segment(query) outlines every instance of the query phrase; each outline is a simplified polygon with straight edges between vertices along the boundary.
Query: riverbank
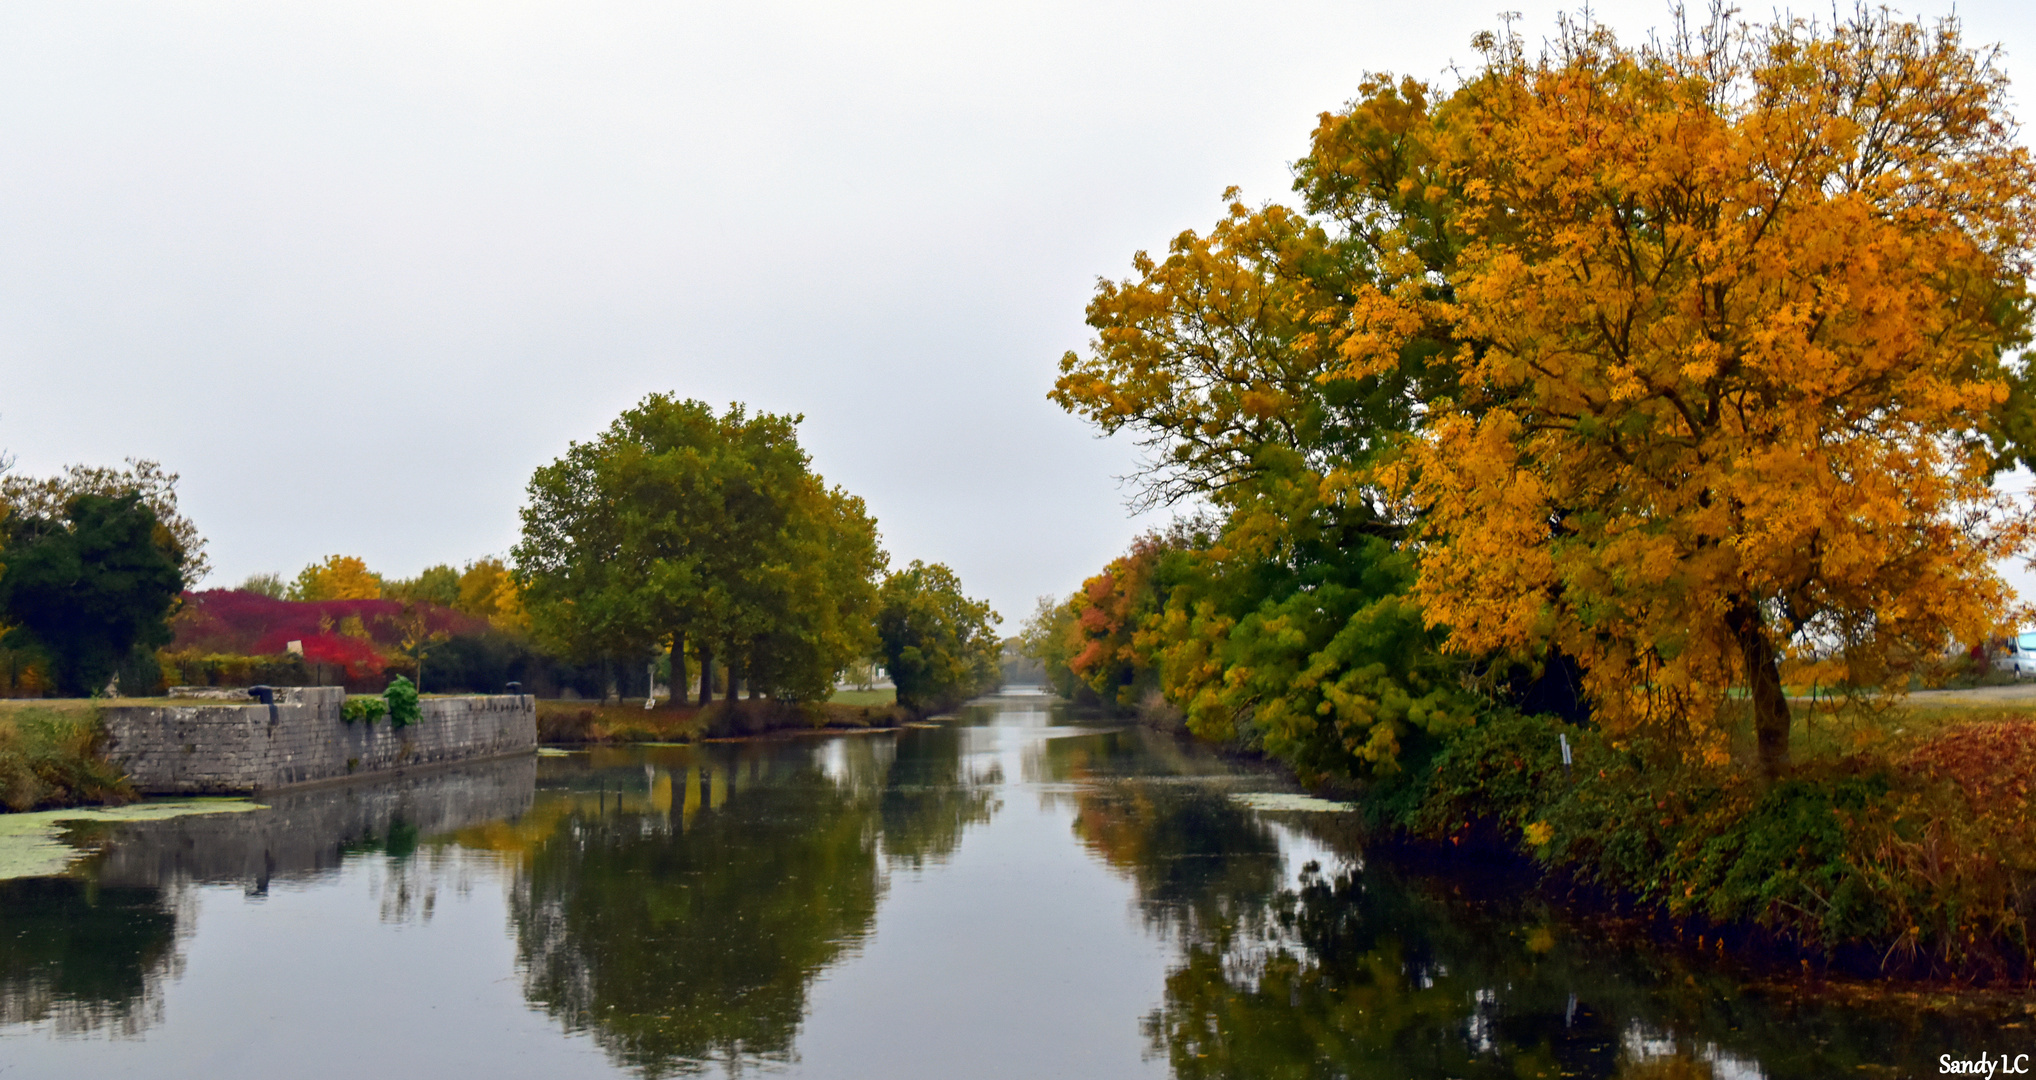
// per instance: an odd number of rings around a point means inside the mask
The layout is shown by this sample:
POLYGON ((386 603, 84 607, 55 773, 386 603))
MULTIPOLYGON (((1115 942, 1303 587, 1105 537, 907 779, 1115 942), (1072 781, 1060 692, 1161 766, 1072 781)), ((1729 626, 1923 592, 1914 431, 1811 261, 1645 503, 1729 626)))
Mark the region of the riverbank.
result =
POLYGON ((17 812, 95 804, 122 805, 138 797, 119 769, 104 759, 105 734, 97 707, 89 702, 48 703, 12 700, 0 705, 0 807, 17 812))
POLYGON ((1546 888, 1576 904, 1629 912, 1654 922, 1656 929, 1716 951, 1758 954, 1814 969, 1873 979, 2009 986, 2036 985, 2031 932, 2036 913, 2036 829, 2029 806, 2036 773, 2036 718, 1985 700, 1969 708, 1927 700, 1874 713, 1833 711, 1805 717, 1796 766, 1781 780, 1765 781, 1743 759, 1715 766, 1693 765, 1643 739, 1616 744, 1597 731, 1542 717, 1491 717, 1395 776, 1362 786, 1359 796, 1374 833, 1391 842, 1480 859, 1515 856, 1538 868, 1546 888))
POLYGON ((562 700, 540 700, 537 704, 538 740, 544 744, 691 742, 714 738, 732 738, 788 731, 833 730, 861 730, 896 727, 912 719, 908 712, 894 704, 879 702, 792 703, 762 699, 718 701, 709 706, 659 704, 645 709, 640 698, 615 704, 562 700))
MULTIPOLYGON (((1825 973, 1890 985, 2036 987, 2036 812, 2036 685, 1915 693, 1894 702, 1795 701, 1794 768, 1778 782, 1759 776, 1750 729, 1734 733, 1731 760, 1705 767, 1643 737, 1615 743, 1596 730, 1548 718, 1495 713, 1444 742, 1403 746, 1400 772, 1363 781, 1319 781, 1310 787, 1359 807, 1373 849, 1445 868, 1519 865, 1552 900, 1579 911, 1630 921, 1659 936, 1791 974, 1825 973)), ((1139 709, 1138 722, 1175 737, 1190 738, 1169 709, 1139 709)), ((1222 751, 1263 758, 1257 747, 1233 743, 1222 751)))

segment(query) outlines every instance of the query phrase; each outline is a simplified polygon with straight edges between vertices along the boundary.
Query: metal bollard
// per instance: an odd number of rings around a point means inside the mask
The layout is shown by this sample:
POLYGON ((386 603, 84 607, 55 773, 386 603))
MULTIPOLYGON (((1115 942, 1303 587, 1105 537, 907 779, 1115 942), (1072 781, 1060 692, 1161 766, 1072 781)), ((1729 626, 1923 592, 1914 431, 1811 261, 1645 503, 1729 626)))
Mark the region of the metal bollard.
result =
POLYGON ((275 688, 267 685, 256 685, 249 688, 248 693, 261 703, 268 707, 270 718, 269 722, 273 725, 279 721, 278 711, 275 702, 275 688))

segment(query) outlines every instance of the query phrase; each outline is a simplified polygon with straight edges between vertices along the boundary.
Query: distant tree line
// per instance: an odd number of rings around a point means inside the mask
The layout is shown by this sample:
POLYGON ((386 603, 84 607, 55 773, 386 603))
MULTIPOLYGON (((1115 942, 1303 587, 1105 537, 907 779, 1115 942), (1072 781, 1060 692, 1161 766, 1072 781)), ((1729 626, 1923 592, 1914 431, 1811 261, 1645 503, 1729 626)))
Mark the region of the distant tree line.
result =
POLYGON ((941 709, 997 684, 1001 645, 989 605, 968 598, 949 567, 917 562, 893 574, 863 500, 825 483, 796 439, 798 419, 654 394, 532 476, 513 556, 431 566, 411 578, 384 577, 355 555, 331 554, 294 575, 252 574, 236 589, 186 592, 208 569, 202 537, 176 506, 175 475, 148 461, 131 461, 124 471, 76 466, 52 478, 0 477, 0 695, 151 693, 171 683, 330 682, 372 689, 399 673, 434 691, 498 692, 511 681, 541 693, 643 697, 668 684, 674 706, 743 694, 794 702, 824 702, 847 670, 881 664, 891 672, 907 709, 941 709))

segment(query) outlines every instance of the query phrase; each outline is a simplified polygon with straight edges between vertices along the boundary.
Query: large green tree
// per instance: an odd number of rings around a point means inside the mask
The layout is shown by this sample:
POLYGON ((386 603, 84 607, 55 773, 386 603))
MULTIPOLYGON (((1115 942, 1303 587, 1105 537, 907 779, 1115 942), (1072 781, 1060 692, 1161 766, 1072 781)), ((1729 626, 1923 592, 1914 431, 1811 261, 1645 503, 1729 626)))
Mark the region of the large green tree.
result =
MULTIPOLYGON (((125 468, 71 465, 60 474, 48 477, 14 475, 0 476, 0 516, 62 518, 73 498, 87 494, 110 497, 137 494, 156 516, 155 543, 176 555, 189 587, 202 580, 211 570, 205 551, 205 541, 192 521, 180 511, 175 487, 180 475, 167 471, 154 460, 129 458, 125 468)), ((12 460, 0 454, 0 474, 5 474, 12 460)))
POLYGON ((41 650, 51 658, 60 691, 81 697, 99 689, 135 647, 164 645, 172 638, 166 620, 185 583, 182 567, 184 549, 168 541, 155 515, 139 493, 111 497, 86 493, 72 498, 59 519, 25 514, 7 520, 6 572, 0 576, 0 611, 9 627, 6 644, 41 650))
POLYGON ((701 662, 701 701, 711 701, 717 658, 754 692, 804 699, 824 696, 840 670, 870 650, 869 611, 884 560, 874 526, 860 500, 825 485, 796 439, 798 418, 749 412, 738 404, 719 414, 702 402, 653 393, 590 442, 572 444, 562 458, 538 470, 529 485, 522 540, 513 551, 532 626, 543 639, 579 657, 642 658, 662 643, 672 651, 674 687, 684 687, 688 648, 701 662))
POLYGON ((897 690, 898 703, 911 710, 947 707, 994 687, 999 676, 1002 644, 994 629, 1000 618, 986 602, 969 599, 963 592, 958 576, 947 566, 914 560, 907 568, 890 574, 882 586, 877 617, 877 632, 885 662, 897 690))

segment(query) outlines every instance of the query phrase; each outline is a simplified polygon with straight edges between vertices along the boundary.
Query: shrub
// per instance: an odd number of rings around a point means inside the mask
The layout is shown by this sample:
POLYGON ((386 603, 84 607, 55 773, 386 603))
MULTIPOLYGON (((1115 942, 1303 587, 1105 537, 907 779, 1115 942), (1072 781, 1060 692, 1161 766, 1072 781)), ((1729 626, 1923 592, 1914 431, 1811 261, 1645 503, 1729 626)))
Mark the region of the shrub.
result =
POLYGON ((390 683, 383 694, 392 726, 399 729, 415 723, 421 718, 418 690, 408 678, 398 675, 390 683))
POLYGON ((1974 725, 1949 730, 1894 760, 1858 757, 1807 764, 1774 784, 1726 767, 1689 766, 1641 741, 1616 748, 1599 733, 1543 717, 1497 716, 1448 743, 1405 791, 1381 787, 1370 801, 1381 824, 1426 841, 1495 843, 1531 856, 1564 877, 1669 916, 1761 929, 1802 949, 1910 971, 2025 981, 2033 977, 2029 912, 2036 909, 2036 836, 2029 819, 2030 767, 2036 760, 2036 724, 1974 725), (1560 765, 1559 735, 1569 738, 1575 765, 1569 772, 1560 765))
POLYGON ((304 657, 289 653, 262 655, 239 655, 167 650, 156 654, 160 682, 166 686, 207 686, 240 687, 255 685, 289 686, 310 684, 310 672, 304 657))
POLYGON ((58 711, 41 707, 20 707, 0 711, 0 802, 13 811, 91 803, 126 803, 136 797, 122 774, 100 755, 103 733, 97 712, 58 711))
POLYGON ((343 721, 347 723, 365 722, 371 725, 388 711, 388 702, 382 697, 371 695, 353 695, 346 698, 342 705, 341 712, 343 721))

